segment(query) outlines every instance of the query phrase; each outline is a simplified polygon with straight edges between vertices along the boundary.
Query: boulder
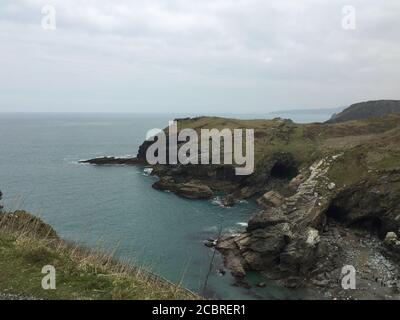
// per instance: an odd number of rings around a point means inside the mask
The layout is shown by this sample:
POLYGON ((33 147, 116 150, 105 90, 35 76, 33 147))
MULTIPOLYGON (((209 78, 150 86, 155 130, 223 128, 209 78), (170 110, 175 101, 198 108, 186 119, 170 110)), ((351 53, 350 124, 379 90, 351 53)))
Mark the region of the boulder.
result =
POLYGON ((213 194, 212 190, 207 186, 203 184, 195 182, 189 182, 187 183, 182 183, 177 185, 176 188, 175 192, 179 195, 186 198, 193 199, 208 199, 212 198, 213 194))
POLYGON ((398 239, 398 238, 395 232, 388 232, 385 237, 385 244, 389 244, 394 243, 399 240, 398 239))
POLYGON ((284 201, 284 199, 278 192, 274 191, 270 191, 266 193, 263 196, 258 199, 257 198, 257 203, 261 206, 266 207, 264 208, 274 207, 278 207, 282 205, 284 201))
POLYGON ((222 205, 226 207, 232 207, 235 203, 235 199, 233 195, 230 194, 226 196, 222 199, 222 205))
POLYGON ((400 242, 395 232, 388 232, 384 240, 384 243, 386 254, 396 259, 396 260, 400 260, 400 242))

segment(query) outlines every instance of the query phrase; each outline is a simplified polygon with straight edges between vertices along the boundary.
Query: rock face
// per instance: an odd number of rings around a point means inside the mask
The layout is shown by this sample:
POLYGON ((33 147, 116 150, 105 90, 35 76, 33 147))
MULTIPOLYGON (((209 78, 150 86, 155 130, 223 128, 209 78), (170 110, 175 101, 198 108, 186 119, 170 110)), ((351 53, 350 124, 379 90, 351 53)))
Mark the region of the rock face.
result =
POLYGON ((272 191, 266 192, 263 196, 258 199, 257 198, 257 203, 262 206, 266 208, 273 207, 277 207, 281 206, 284 200, 284 199, 278 192, 272 191))
POLYGON ((317 162, 310 167, 308 177, 304 182, 299 185, 297 193, 285 199, 276 192, 270 192, 264 195, 261 203, 267 203, 267 209, 254 215, 250 220, 246 232, 238 236, 226 236, 222 238, 217 247, 224 255, 228 265, 230 265, 229 259, 235 256, 235 269, 252 270, 279 273, 283 275, 303 275, 307 273, 317 258, 329 254, 323 248, 324 246, 319 247, 321 240, 319 232, 324 222, 323 214, 328 205, 328 190, 325 175, 333 159, 329 158, 317 162), (326 191, 324 196, 318 195, 322 190, 326 191), (242 265, 238 268, 238 260, 242 265))
MULTIPOLYGON (((400 228, 400 172, 394 171, 363 180, 352 186, 339 189, 333 187, 327 176, 328 171, 335 161, 340 161, 340 155, 316 161, 303 175, 307 177, 299 185, 295 194, 284 199, 277 193, 271 191, 262 197, 267 204, 264 210, 254 215, 250 220, 246 231, 238 235, 225 235, 218 241, 217 248, 223 255, 227 267, 231 268, 233 275, 243 278, 248 270, 260 271, 269 278, 279 279, 282 284, 288 287, 295 287, 313 283, 326 287, 337 285, 338 270, 344 265, 349 254, 348 243, 338 235, 342 227, 347 228, 345 234, 355 238, 358 231, 383 239, 386 236, 384 253, 397 259, 400 255, 400 241, 396 238, 400 228)), ((357 251, 359 247, 355 246, 352 250, 357 251)))
POLYGON ((333 116, 327 123, 337 123, 355 120, 359 120, 374 117, 381 117, 388 114, 395 113, 400 113, 400 100, 379 100, 377 101, 373 101, 365 102, 354 104, 349 107, 340 113, 333 116))
POLYGON ((383 239, 388 232, 398 232, 400 229, 400 171, 384 172, 376 177, 370 177, 361 181, 353 186, 348 187, 337 195, 332 201, 326 213, 328 217, 331 217, 337 221, 347 226, 358 227, 376 234, 379 238, 383 239))

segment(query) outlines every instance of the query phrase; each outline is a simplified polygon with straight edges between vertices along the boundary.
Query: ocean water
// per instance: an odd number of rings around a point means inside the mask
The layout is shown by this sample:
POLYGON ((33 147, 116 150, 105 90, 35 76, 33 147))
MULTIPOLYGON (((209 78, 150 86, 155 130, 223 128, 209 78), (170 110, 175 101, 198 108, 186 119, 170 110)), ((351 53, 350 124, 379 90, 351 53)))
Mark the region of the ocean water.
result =
MULTIPOLYGON (((61 237, 90 247, 115 251, 116 256, 135 265, 143 267, 173 282, 179 283, 194 291, 201 293, 210 264, 213 251, 203 245, 203 240, 217 235, 221 225, 224 231, 240 230, 257 208, 252 201, 241 203, 232 208, 221 208, 215 200, 205 201, 193 201, 180 198, 170 193, 155 190, 150 187, 156 178, 144 175, 143 167, 99 167, 78 163, 79 160, 108 155, 122 156, 135 155, 149 128, 165 128, 174 117, 170 115, 54 114, 0 114, 0 189, 4 195, 4 203, 9 210, 26 209, 39 216, 54 227, 61 237)), ((254 287, 249 290, 232 286, 233 280, 230 275, 220 276, 217 271, 222 265, 221 257, 217 254, 206 290, 207 297, 230 299, 284 299, 304 297, 304 292, 284 289, 271 282, 263 289, 254 287)), ((249 275, 249 282, 255 284, 261 279, 254 273, 249 275)))

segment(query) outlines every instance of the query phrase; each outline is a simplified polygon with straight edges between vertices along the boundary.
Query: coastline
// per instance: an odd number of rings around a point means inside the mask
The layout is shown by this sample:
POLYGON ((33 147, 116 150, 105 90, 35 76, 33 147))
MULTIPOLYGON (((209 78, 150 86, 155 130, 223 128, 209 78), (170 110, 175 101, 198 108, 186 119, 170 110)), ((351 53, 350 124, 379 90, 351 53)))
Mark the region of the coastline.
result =
MULTIPOLYGON (((389 200, 400 197, 398 188, 400 181, 396 161, 382 163, 364 158, 367 154, 383 152, 389 157, 397 157, 395 143, 400 120, 400 115, 392 115, 341 123, 312 124, 302 125, 284 119, 264 120, 243 120, 208 117, 180 119, 179 128, 230 127, 254 127, 259 141, 274 141, 274 144, 264 144, 256 140, 256 147, 265 149, 257 154, 257 171, 248 178, 238 178, 231 174, 233 168, 229 166, 198 166, 162 165, 151 166, 153 175, 160 179, 152 185, 154 189, 171 191, 182 197, 192 199, 210 199, 216 191, 225 193, 222 204, 229 207, 241 199, 256 198, 259 204, 259 211, 250 220, 246 231, 235 235, 225 234, 205 244, 222 252, 226 265, 236 279, 238 285, 249 286, 244 279, 247 271, 256 271, 288 288, 310 288, 320 293, 323 298, 355 299, 372 298, 399 298, 397 257, 400 244, 395 233, 399 226, 396 217, 396 203, 389 200), (363 290, 355 295, 341 288, 341 269, 356 256, 360 256, 354 261, 363 290), (357 200, 364 203, 360 209, 347 196, 354 193, 359 194, 357 200), (377 188, 381 193, 379 201, 365 194, 377 188), (386 148, 378 150, 375 143, 381 139, 385 140, 386 148), (363 162, 355 164, 361 156, 363 162)), ((136 161, 145 162, 145 152, 149 145, 146 141, 140 146, 136 161)))

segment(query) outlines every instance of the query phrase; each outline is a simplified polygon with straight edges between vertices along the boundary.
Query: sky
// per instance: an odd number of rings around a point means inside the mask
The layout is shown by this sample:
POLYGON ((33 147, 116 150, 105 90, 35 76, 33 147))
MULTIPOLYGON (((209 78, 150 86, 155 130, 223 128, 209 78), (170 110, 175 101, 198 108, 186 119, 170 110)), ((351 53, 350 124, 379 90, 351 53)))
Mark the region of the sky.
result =
POLYGON ((0 112, 95 112, 192 113, 200 110, 204 113, 263 113, 277 110, 339 107, 362 101, 380 99, 400 99, 400 0, 328 0, 140 0, 0 0, 0 112), (44 5, 55 9, 55 29, 48 29, 51 18, 48 11, 42 12, 44 5))

